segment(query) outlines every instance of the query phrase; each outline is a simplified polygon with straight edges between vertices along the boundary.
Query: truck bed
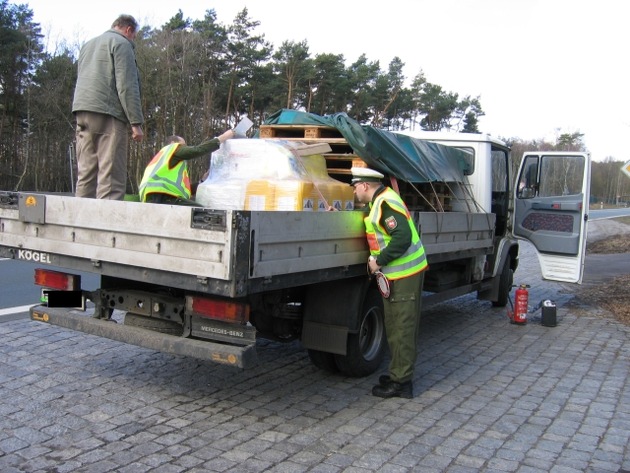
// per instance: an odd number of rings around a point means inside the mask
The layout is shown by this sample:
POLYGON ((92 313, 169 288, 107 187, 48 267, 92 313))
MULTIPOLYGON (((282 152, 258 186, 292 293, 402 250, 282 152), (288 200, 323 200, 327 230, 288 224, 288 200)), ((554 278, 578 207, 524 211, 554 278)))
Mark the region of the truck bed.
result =
MULTIPOLYGON (((212 210, 203 208, 77 198, 64 195, 0 192, 0 256, 111 276, 229 297, 238 297, 277 288, 289 287, 364 274, 368 252, 364 234, 363 213, 358 211, 328 212, 212 210)), ((445 213, 419 212, 414 215, 418 220, 429 263, 490 253, 493 246, 494 214, 449 212, 445 213)))

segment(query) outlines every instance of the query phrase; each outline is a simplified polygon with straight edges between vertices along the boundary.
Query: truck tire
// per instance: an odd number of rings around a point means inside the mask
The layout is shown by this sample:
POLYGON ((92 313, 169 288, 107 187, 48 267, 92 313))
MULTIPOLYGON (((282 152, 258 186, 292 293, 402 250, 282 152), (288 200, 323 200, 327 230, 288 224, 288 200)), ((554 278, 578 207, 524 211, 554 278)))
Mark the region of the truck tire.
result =
POLYGON ((497 300, 492 302, 493 307, 505 307, 508 302, 509 296, 513 283, 513 271, 511 268, 509 255, 505 262, 499 277, 499 286, 497 300))
POLYGON ((346 355, 335 355, 336 365, 344 375, 352 377, 362 377, 367 376, 377 371, 383 361, 386 343, 385 334, 382 297, 375 288, 370 288, 365 298, 360 316, 360 324, 358 333, 352 333, 348 335, 346 355))
POLYGON ((161 333, 178 336, 182 336, 183 332, 183 326, 175 322, 127 312, 124 317, 124 325, 133 326, 161 333))
POLYGON ((316 350, 309 349, 308 352, 309 357, 314 366, 318 368, 328 372, 335 373, 339 371, 336 363, 334 354, 316 350))

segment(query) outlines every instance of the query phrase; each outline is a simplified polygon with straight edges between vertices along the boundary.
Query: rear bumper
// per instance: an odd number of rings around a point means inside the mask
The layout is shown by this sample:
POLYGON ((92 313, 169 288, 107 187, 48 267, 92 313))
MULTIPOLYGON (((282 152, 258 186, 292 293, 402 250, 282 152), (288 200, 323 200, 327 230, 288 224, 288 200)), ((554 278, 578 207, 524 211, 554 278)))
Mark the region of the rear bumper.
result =
POLYGON ((33 306, 30 311, 31 319, 42 322, 146 348, 166 353, 186 356, 241 368, 250 368, 257 363, 256 349, 255 345, 241 346, 230 345, 175 336, 95 318, 90 315, 84 314, 68 309, 51 308, 43 306, 33 306))

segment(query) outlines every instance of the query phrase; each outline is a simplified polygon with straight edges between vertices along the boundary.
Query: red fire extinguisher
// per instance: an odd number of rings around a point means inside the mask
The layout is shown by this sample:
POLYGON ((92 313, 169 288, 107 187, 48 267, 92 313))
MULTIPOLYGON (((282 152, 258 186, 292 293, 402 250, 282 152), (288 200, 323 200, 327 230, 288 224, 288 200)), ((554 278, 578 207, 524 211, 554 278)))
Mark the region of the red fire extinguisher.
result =
POLYGON ((529 294, 527 289, 531 286, 525 284, 521 284, 515 292, 515 304, 512 322, 516 324, 527 324, 528 300, 529 294))

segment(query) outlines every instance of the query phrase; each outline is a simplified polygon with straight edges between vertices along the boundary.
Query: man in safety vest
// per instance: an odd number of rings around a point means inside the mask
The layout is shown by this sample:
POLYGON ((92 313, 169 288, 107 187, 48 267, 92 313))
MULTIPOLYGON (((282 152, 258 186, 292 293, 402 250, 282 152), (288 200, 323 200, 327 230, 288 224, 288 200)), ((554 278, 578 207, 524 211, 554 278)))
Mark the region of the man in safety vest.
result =
POLYGON ((417 353, 417 342, 420 316, 422 288, 424 277, 424 272, 428 267, 425 251, 407 207, 395 191, 381 183, 384 175, 372 169, 353 167, 351 184, 354 188, 354 194, 358 201, 369 205, 370 211, 364 221, 370 253, 368 264, 370 273, 382 272, 389 284, 389 295, 383 292, 384 321, 391 357, 389 368, 389 375, 380 375, 379 382, 372 390, 372 395, 385 398, 396 397, 413 398, 413 375, 417 353))
POLYGON ((218 137, 209 139, 196 146, 187 146, 185 140, 178 136, 172 136, 167 139, 167 144, 158 152, 147 166, 139 187, 140 200, 143 202, 176 204, 183 205, 199 205, 191 199, 192 195, 192 188, 188 171, 187 160, 205 156, 218 149, 221 143, 235 136, 233 130, 228 130, 218 137))

